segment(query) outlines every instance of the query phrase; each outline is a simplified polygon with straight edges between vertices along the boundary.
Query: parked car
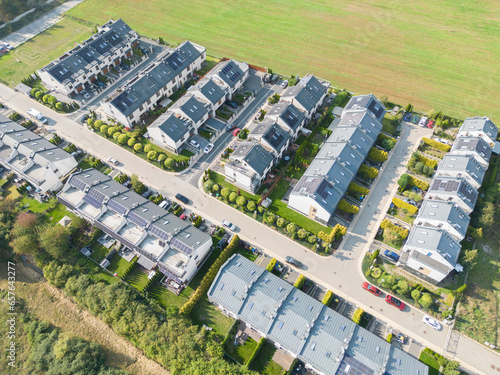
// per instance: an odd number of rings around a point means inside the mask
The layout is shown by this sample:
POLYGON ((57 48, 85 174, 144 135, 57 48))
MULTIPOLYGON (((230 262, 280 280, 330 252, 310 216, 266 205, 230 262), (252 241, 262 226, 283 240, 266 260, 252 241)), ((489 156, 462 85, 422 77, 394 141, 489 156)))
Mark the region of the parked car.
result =
POLYGON ((225 233, 221 238, 219 241, 217 246, 222 249, 224 248, 228 241, 230 237, 231 236, 227 233, 225 233))
POLYGON ((395 252, 389 250, 385 250, 384 253, 385 256, 395 261, 396 262, 398 261, 400 256, 395 252))
POLYGON ((210 153, 213 148, 214 148, 214 144, 213 143, 209 143, 204 149, 204 153, 206 154, 210 153))
POLYGON ((194 147, 196 148, 200 148, 200 144, 196 141, 192 139, 192 140, 189 141, 189 144, 194 147))
POLYGON ((380 296, 382 294, 381 290, 376 287, 373 285, 367 282, 363 282, 362 285, 363 288, 371 293, 376 296, 380 296))
POLYGON ((91 98, 91 96, 87 91, 83 90, 81 93, 84 98, 87 99, 91 98))
POLYGON ((12 50, 13 48, 9 43, 5 42, 3 42, 3 46, 8 50, 12 50))
POLYGON ((420 118, 421 117, 417 115, 413 115, 412 118, 411 122, 414 124, 417 124, 419 122, 420 118))
POLYGON ((402 311, 403 310, 404 310, 406 306, 403 302, 396 298, 390 295, 388 295, 385 297, 385 301, 389 304, 397 308, 402 311))
POLYGON ((233 136, 238 136, 238 135, 241 131, 241 129, 240 128, 236 128, 232 133, 233 136))
POLYGON ((235 229, 236 231, 236 226, 230 222, 226 220, 222 220, 222 225, 230 230, 234 231, 235 229))
POLYGON ((281 86, 280 84, 281 88, 285 88, 287 87, 289 82, 288 80, 284 80, 281 84, 281 86))
POLYGON ((403 121, 410 122, 412 117, 412 116, 411 112, 406 112, 403 118, 405 120, 403 121))
POLYGON ((428 129, 429 128, 433 128, 434 124, 435 124, 435 120, 431 119, 430 119, 427 124, 428 129))
POLYGON ((438 141, 441 143, 449 145, 449 141, 443 138, 439 138, 438 141))
POLYGON ((159 207, 163 209, 167 209, 169 205, 169 202, 167 200, 163 200, 159 205, 159 207))
POLYGON ((236 128, 237 125, 235 123, 227 125, 226 130, 228 132, 229 132, 235 128, 236 128))
POLYGON ((187 216, 186 214, 182 214, 178 217, 182 220, 184 220, 188 217, 187 216))
POLYGON ((422 321, 423 323, 428 325, 434 329, 439 331, 442 327, 440 323, 434 319, 426 315, 424 315, 422 319, 422 321))
POLYGON ((278 76, 277 74, 273 74, 270 79, 271 84, 272 83, 276 83, 277 82, 279 77, 278 76))
POLYGON ((113 164, 113 165, 117 165, 119 164, 118 161, 113 158, 110 157, 106 160, 109 162, 113 164))
POLYGON ((302 264, 301 263, 301 262, 290 256, 286 256, 285 261, 290 264, 298 268, 300 268, 302 264))
POLYGON ((228 100, 224 103, 227 105, 233 108, 237 108, 238 106, 239 105, 235 102, 231 100, 228 100))
POLYGON ((175 198, 186 204, 190 203, 189 202, 189 199, 182 195, 183 194, 177 193, 175 196, 175 198))
POLYGON ((428 120, 426 117, 422 117, 419 122, 418 125, 422 127, 425 127, 427 123, 427 119, 428 120))
POLYGON ((143 53, 143 54, 147 55, 150 51, 147 49, 143 47, 139 47, 140 49, 143 53))
POLYGON ((149 198, 152 194, 153 196, 153 191, 149 190, 146 190, 143 194, 142 192, 142 197, 147 198, 149 198))
POLYGON ((126 71, 130 70, 130 66, 126 64, 122 64, 119 66, 123 69, 128 70, 126 71))

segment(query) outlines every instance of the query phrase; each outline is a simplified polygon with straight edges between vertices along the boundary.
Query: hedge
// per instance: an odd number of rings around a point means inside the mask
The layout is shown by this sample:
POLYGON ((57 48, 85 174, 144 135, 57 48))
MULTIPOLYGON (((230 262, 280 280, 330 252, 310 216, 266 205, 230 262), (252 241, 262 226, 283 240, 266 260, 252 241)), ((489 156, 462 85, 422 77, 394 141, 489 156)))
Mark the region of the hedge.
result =
POLYGON ((435 140, 424 137, 423 136, 422 140, 425 144, 429 145, 429 146, 434 148, 445 152, 449 152, 451 148, 451 146, 437 141, 435 140))
POLYGON ((368 157, 372 160, 376 162, 385 162, 388 158, 388 153, 385 151, 379 150, 378 148, 374 147, 372 147, 369 152, 368 155, 368 157))
POLYGON ((295 287, 298 289, 300 289, 303 285, 304 284, 306 279, 304 275, 300 274, 294 284, 294 288, 295 287))
POLYGON ((374 179, 378 176, 379 171, 376 168, 367 166, 366 164, 362 164, 359 169, 359 173, 363 175, 365 175, 369 178, 374 179))
POLYGON ((348 203, 348 202, 343 199, 342 199, 337 206, 338 209, 345 211, 345 212, 350 214, 354 214, 358 213, 359 209, 360 208, 356 206, 348 203))
POLYGON ((276 264, 277 260, 276 258, 272 258, 266 268, 267 271, 272 272, 276 264))
POLYGON ((406 239, 409 233, 408 229, 402 227, 394 224, 394 223, 387 219, 384 219, 381 223, 380 227, 385 230, 386 228, 395 232, 399 235, 402 240, 406 239))
POLYGON ((328 236, 325 232, 321 231, 318 234, 318 238, 327 243, 331 243, 335 240, 339 240, 346 234, 347 230, 348 229, 338 223, 335 225, 328 236))
POLYGON ((332 300, 333 300, 334 295, 332 291, 327 291, 327 292, 322 300, 322 303, 327 306, 329 306, 330 305, 332 300))
POLYGON ((379 249, 376 249, 372 254, 370 258, 372 262, 376 259, 377 259, 378 255, 379 255, 380 251, 379 249))
POLYGON ((438 163, 438 161, 433 159, 428 158, 424 156, 419 153, 417 153, 417 155, 416 160, 423 163, 425 165, 435 169, 437 167, 438 163))
POLYGON ((383 133, 379 133, 378 138, 380 140, 381 140, 387 139, 392 140, 395 144, 397 140, 394 138, 387 135, 383 133))
POLYGON ((408 213, 412 214, 412 215, 417 213, 418 209, 417 207, 407 203, 398 198, 394 198, 393 197, 392 202, 396 207, 403 209, 405 209, 409 212, 408 213))
POLYGON ((407 175, 409 176, 409 181, 408 179, 409 184, 418 188, 425 191, 429 189, 430 184, 417 178, 411 175, 407 175))
POLYGON ((357 324, 359 325, 364 315, 364 310, 360 308, 358 308, 355 312, 352 317, 352 321, 357 324))
POLYGON ((215 278, 221 266, 228 260, 235 250, 239 243, 239 237, 236 235, 234 235, 229 244, 221 253, 219 256, 209 269, 205 276, 203 278, 199 286, 191 296, 189 300, 184 304, 180 310, 181 313, 186 315, 190 313, 196 304, 207 292, 211 284, 215 278))
POLYGON ((228 330, 224 339, 221 344, 223 348, 224 348, 227 343, 236 332, 240 322, 237 318, 228 330))
POLYGON ((387 342, 390 343, 392 342, 393 334, 391 333, 389 333, 386 339, 387 342))
POLYGON ((264 344, 265 344, 266 340, 264 337, 261 337, 261 338, 258 343, 258 344, 246 364, 248 368, 249 367, 250 367, 255 358, 261 349, 264 344))
POLYGON ((355 183, 350 183, 348 189, 348 190, 352 192, 359 193, 366 196, 369 192, 369 189, 366 188, 355 183))

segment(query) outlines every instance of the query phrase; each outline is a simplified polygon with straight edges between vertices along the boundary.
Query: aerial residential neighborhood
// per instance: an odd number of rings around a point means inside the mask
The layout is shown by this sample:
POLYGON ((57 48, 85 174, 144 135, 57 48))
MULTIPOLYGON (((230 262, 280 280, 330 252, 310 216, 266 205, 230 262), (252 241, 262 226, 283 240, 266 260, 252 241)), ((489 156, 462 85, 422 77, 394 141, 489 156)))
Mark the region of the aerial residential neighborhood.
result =
POLYGON ((417 14, 408 7, 378 1, 349 4, 314 2, 209 2, 60 0, 45 2, 14 1, 0 4, 0 293, 4 355, 0 364, 1 374, 86 374, 383 375, 488 375, 500 372, 499 263, 500 113, 496 105, 499 69, 495 58, 500 42, 499 25, 488 16, 499 12, 498 4, 482 0, 466 6, 423 1, 417 14))

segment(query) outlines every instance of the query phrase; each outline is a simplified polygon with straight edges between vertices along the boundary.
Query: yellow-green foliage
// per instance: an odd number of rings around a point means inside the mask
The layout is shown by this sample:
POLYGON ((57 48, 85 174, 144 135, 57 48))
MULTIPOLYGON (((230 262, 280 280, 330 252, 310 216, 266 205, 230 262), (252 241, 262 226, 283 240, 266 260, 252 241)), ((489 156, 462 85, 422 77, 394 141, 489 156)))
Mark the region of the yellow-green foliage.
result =
POLYGON ((414 213, 415 215, 418 210, 418 208, 417 207, 407 203, 398 198, 394 198, 393 197, 392 202, 396 207, 403 209, 406 209, 408 212, 409 213, 413 215, 414 213))
POLYGON ((323 304, 327 306, 329 306, 334 296, 333 292, 329 290, 325 295, 322 301, 323 304))
POLYGON ((359 169, 359 171, 361 174, 365 174, 368 178, 375 179, 378 175, 379 171, 375 168, 367 166, 366 164, 362 164, 359 169))
POLYGON ((392 140, 395 144, 397 140, 394 138, 387 135, 383 133, 379 133, 378 137, 380 140, 387 139, 392 140))
POLYGON ((381 228, 385 230, 386 229, 388 229, 395 232, 402 239, 406 239, 409 233, 408 229, 406 229, 400 226, 396 225, 389 220, 388 219, 384 219, 381 224, 381 228))
POLYGON ((369 152, 368 157, 372 160, 376 162, 385 162, 388 158, 388 153, 385 151, 379 150, 378 148, 374 147, 372 147, 369 152))
POLYGON ((272 272, 276 264, 277 260, 276 258, 272 258, 266 268, 267 271, 272 272))
POLYGON ((450 145, 444 144, 435 140, 424 137, 422 139, 425 144, 429 145, 429 146, 437 149, 446 152, 450 151, 451 147, 450 145))
POLYGON ((360 323, 364 315, 364 310, 360 308, 358 308, 355 312, 352 317, 352 321, 357 324, 361 324, 360 323))
POLYGON ((366 188, 355 183, 350 183, 348 190, 350 191, 359 193, 366 196, 369 192, 369 189, 366 188))
POLYGON ((419 153, 417 157, 417 162, 421 162, 425 165, 435 169, 437 167, 438 161, 433 159, 428 158, 424 156, 419 153))
POLYGON ((299 289, 302 287, 305 282, 305 276, 301 274, 300 274, 296 280, 294 284, 294 288, 295 287, 299 289))
POLYGON ((347 228, 337 223, 333 228, 328 235, 325 232, 321 231, 318 233, 318 237, 323 241, 328 243, 332 243, 334 240, 338 240, 342 238, 346 233, 347 232, 347 228))
POLYGON ((337 206, 338 209, 345 211, 345 212, 350 214, 354 214, 358 213, 359 209, 357 206, 350 204, 346 201, 343 199, 342 199, 337 206))
POLYGON ((429 189, 430 184, 417 178, 411 175, 409 175, 409 184, 416 187, 421 189, 425 191, 429 189))

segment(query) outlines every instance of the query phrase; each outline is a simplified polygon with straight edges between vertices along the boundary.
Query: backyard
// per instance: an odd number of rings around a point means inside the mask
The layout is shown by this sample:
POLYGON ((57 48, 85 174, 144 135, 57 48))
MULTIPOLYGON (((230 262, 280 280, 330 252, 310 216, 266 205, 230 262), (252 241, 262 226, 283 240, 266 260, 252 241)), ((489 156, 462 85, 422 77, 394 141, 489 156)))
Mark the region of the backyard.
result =
POLYGON ((247 363, 251 356, 257 345, 256 341, 250 337, 248 337, 243 345, 239 344, 235 346, 235 342, 234 338, 230 339, 224 348, 227 354, 231 357, 235 359, 238 363, 242 365, 247 363))
POLYGON ((253 362, 250 369, 256 371, 263 375, 280 375, 283 373, 284 369, 275 362, 272 359, 276 351, 276 349, 272 343, 266 342, 262 347, 258 355, 253 362))
POLYGON ((9 53, 0 57, 0 82, 12 87, 21 82, 21 79, 25 78, 37 70, 41 68, 70 49, 74 47, 75 43, 83 41, 93 34, 92 29, 77 22, 70 19, 65 18, 59 22, 34 38, 29 40, 9 53))
POLYGON ((136 265, 126 278, 125 281, 126 281, 137 290, 137 291, 142 292, 148 281, 148 275, 144 268, 141 267, 136 265))
POLYGON ((223 314, 212 304, 208 300, 207 296, 204 296, 196 305, 191 313, 191 318, 194 323, 200 326, 206 325, 212 328, 220 337, 224 337, 230 327, 233 323, 234 319, 223 314))

